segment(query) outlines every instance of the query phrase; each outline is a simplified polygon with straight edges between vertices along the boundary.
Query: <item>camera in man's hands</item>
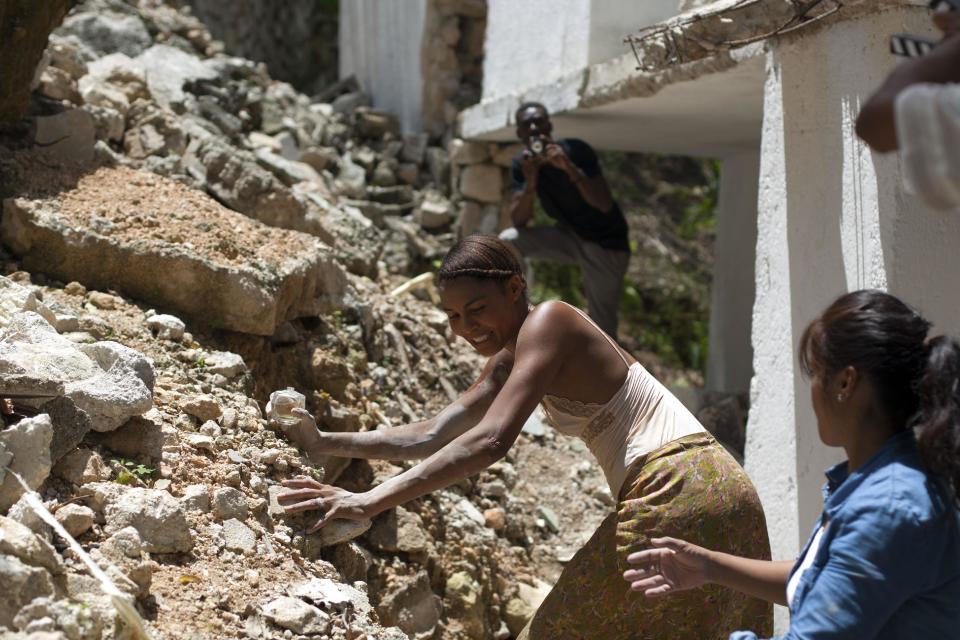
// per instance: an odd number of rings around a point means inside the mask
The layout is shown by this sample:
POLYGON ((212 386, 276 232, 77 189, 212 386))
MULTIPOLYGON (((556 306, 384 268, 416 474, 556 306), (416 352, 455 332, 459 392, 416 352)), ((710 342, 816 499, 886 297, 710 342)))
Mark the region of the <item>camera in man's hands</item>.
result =
POLYGON ((541 155, 545 150, 547 141, 546 136, 534 135, 527 139, 527 149, 534 155, 541 155))

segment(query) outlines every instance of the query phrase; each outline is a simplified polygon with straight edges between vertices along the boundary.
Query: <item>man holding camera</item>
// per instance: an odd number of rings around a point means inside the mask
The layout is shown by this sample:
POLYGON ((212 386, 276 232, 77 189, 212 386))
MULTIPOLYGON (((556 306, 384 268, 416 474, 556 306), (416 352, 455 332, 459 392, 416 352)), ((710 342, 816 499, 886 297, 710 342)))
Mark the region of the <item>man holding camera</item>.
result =
POLYGON ((526 148, 514 157, 511 171, 514 193, 510 211, 513 227, 501 232, 500 237, 513 245, 524 258, 580 265, 590 317, 610 336, 616 338, 619 300, 630 255, 627 223, 602 174, 596 153, 586 142, 578 139, 554 139, 547 109, 541 103, 529 102, 521 105, 516 112, 517 134, 526 148), (535 201, 538 197, 547 215, 557 221, 555 226, 528 226, 533 218, 535 201))

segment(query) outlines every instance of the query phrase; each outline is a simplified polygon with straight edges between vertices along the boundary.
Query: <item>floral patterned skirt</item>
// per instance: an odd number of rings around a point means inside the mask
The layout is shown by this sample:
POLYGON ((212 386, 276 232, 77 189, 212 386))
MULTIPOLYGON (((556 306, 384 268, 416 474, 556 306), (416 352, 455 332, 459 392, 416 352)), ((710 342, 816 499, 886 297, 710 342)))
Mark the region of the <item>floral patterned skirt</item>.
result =
POLYGON ((605 519, 590 539, 566 565, 558 581, 518 640, 726 640, 734 630, 749 629, 766 638, 772 635, 772 605, 715 584, 651 600, 631 590, 622 575, 627 568, 626 555, 648 547, 648 537, 668 536, 683 539, 707 548, 756 559, 771 558, 764 514, 756 492, 747 475, 727 451, 710 434, 696 434, 673 441, 631 464, 616 512, 605 519))

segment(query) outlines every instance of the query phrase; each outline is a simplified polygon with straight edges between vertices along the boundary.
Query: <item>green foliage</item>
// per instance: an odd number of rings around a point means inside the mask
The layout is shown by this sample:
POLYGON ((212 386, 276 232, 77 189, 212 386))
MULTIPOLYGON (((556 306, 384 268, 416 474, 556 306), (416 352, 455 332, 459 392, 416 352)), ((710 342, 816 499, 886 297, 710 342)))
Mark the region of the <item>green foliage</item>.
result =
POLYGON ((112 459, 111 463, 117 464, 120 468, 117 477, 113 480, 119 484, 129 484, 137 480, 144 480, 153 476, 156 471, 154 468, 122 458, 117 459, 112 459))
MULTIPOLYGON (((602 151, 599 155, 605 176, 631 227, 631 268, 625 279, 620 305, 620 336, 628 350, 652 352, 668 366, 704 372, 706 366, 709 314, 711 265, 699 263, 699 255, 712 255, 720 166, 718 161, 602 151), (678 263, 644 248, 643 226, 639 224, 642 216, 654 216, 657 221, 657 241, 669 244, 673 252, 684 257, 678 263)), ((550 299, 560 299, 582 308, 586 306, 579 266, 535 262, 531 299, 535 304, 550 299)), ((537 203, 533 224, 550 226, 553 222, 537 203)))

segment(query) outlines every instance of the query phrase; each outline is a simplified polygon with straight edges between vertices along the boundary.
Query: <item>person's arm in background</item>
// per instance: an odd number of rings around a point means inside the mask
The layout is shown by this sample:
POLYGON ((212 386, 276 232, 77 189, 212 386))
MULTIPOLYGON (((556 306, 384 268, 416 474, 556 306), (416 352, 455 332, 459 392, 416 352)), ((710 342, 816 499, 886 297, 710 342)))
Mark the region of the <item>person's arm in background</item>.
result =
POLYGON ((539 157, 533 155, 528 150, 524 150, 521 155, 514 159, 511 169, 511 175, 513 183, 513 195, 510 207, 510 215, 513 226, 517 228, 524 228, 532 221, 534 213, 534 205, 537 195, 537 174, 542 161, 539 157))
POLYGON ((856 134, 877 152, 888 152, 897 150, 899 146, 897 133, 895 108, 897 97, 910 86, 921 83, 943 84, 950 83, 960 83, 960 12, 935 14, 935 21, 946 34, 945 38, 926 56, 904 62, 895 69, 881 86, 862 107, 856 123, 856 134))
POLYGON ((586 202, 603 213, 609 213, 613 208, 614 203, 609 186, 601 172, 596 154, 590 146, 578 140, 569 140, 572 157, 568 156, 560 145, 551 142, 544 150, 545 161, 557 167, 566 173, 586 202))

